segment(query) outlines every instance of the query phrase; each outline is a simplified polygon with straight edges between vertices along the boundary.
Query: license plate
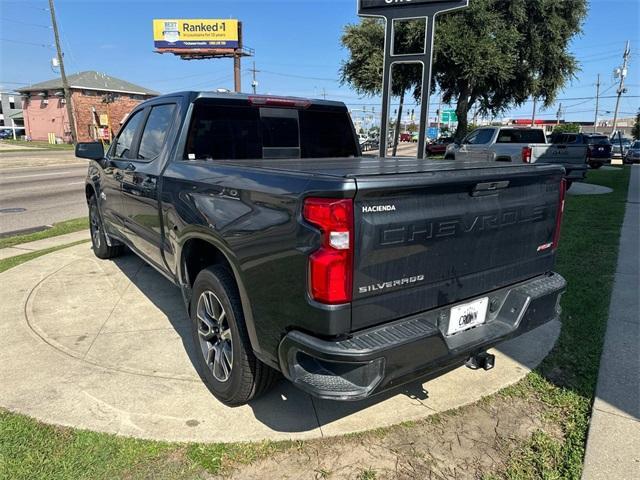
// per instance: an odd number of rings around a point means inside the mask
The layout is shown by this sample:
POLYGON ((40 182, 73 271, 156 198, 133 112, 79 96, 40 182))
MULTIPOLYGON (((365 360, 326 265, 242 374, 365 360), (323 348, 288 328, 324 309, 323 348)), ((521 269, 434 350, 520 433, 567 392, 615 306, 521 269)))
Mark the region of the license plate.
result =
POLYGON ((474 327, 485 323, 488 306, 488 297, 487 297, 468 303, 459 305, 451 308, 450 318, 447 333, 448 336, 474 327))

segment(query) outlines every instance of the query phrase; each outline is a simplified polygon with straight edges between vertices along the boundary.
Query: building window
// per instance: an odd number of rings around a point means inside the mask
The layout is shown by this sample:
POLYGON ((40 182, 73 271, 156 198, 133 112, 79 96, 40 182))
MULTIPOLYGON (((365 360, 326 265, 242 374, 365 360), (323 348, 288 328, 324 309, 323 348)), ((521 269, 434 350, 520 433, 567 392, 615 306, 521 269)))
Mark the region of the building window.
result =
POLYGON ((83 93, 83 95, 88 96, 96 96, 98 95, 96 91, 92 90, 84 90, 83 93))
POLYGON ((11 110, 15 109, 15 98, 12 96, 10 96, 9 99, 9 107, 11 110))

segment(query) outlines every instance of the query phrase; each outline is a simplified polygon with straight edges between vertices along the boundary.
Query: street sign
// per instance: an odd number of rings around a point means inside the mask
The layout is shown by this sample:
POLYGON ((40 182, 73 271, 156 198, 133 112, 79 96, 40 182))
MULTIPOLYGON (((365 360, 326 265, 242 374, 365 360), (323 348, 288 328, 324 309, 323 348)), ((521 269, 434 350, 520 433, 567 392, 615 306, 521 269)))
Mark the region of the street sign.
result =
POLYGON ((457 114, 456 114, 455 110, 443 110, 441 114, 441 122, 446 122, 444 123, 451 122, 457 122, 458 120, 457 114))
POLYGON ((424 4, 443 3, 443 0, 359 0, 359 6, 358 13, 361 14, 371 13, 373 11, 377 11, 402 8, 413 7, 419 6, 424 4))
POLYGON ((153 19, 153 26, 154 44, 156 48, 187 49, 237 49, 239 45, 239 20, 227 19, 153 19))
MULTIPOLYGON (((382 105, 380 141, 380 157, 386 157, 388 149, 388 136, 389 124, 385 119, 389 119, 392 77, 392 70, 395 64, 417 64, 422 65, 422 79, 421 86, 423 92, 430 92, 433 44, 436 16, 445 12, 449 12, 468 7, 469 0, 358 0, 358 15, 365 17, 379 17, 385 19, 385 34, 382 91, 382 105), (408 54, 395 52, 394 47, 396 28, 396 23, 408 20, 424 20, 424 52, 408 54)), ((424 158, 427 132, 429 105, 429 94, 424 94, 421 99, 420 122, 417 155, 419 159, 424 158)))
POLYGON ((439 132, 437 127, 429 127, 427 131, 427 137, 430 139, 437 139, 439 135, 439 132))

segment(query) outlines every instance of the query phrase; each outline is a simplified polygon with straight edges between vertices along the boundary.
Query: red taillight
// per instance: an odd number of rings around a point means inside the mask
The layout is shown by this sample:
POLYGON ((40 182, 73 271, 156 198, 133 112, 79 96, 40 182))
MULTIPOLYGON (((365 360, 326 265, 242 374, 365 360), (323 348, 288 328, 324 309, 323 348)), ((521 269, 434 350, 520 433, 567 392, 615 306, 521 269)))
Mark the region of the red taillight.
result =
POLYGON ((303 215, 304 219, 320 229, 322 234, 322 240, 321 247, 309 256, 309 289, 311 297, 316 301, 327 304, 340 304, 350 302, 352 298, 353 230, 353 201, 349 199, 309 198, 304 201, 303 215))
POLYGON ((290 97, 280 97, 258 96, 249 96, 249 102, 251 105, 262 106, 268 106, 290 108, 307 108, 311 105, 311 101, 306 99, 290 97))
POLYGON ((532 155, 532 148, 530 147, 523 147, 522 152, 522 162, 525 163, 531 163, 532 155))
POLYGON ((557 210, 555 230, 554 234, 553 243, 553 248, 554 252, 558 248, 559 244, 561 228, 565 206, 565 200, 567 185, 566 179, 563 178, 561 181, 560 188, 558 210, 557 210))

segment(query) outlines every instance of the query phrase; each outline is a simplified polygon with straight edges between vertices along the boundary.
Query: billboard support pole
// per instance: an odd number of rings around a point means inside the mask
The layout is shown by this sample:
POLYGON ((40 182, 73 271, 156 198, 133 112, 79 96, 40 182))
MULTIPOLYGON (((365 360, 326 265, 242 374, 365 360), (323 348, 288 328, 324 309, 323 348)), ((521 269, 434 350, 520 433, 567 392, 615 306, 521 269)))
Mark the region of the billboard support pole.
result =
MULTIPOLYGON (((239 94, 242 90, 241 79, 241 56, 236 53, 234 56, 234 91, 239 94)), ((242 51, 243 45, 243 37, 242 22, 238 22, 238 29, 239 51, 242 51)))
POLYGON ((396 2, 389 2, 385 0, 358 0, 358 14, 363 17, 373 17, 385 19, 385 36, 382 99, 382 117, 380 133, 380 157, 386 158, 388 149, 388 134, 390 103, 392 92, 392 80, 393 66, 397 64, 411 64, 418 63, 423 65, 420 123, 417 158, 424 158, 426 142, 426 132, 428 127, 433 45, 435 29, 435 19, 438 14, 468 7, 468 0, 414 0, 410 3, 396 2), (399 54, 394 51, 395 21, 425 19, 425 45, 422 53, 410 54, 399 54))

